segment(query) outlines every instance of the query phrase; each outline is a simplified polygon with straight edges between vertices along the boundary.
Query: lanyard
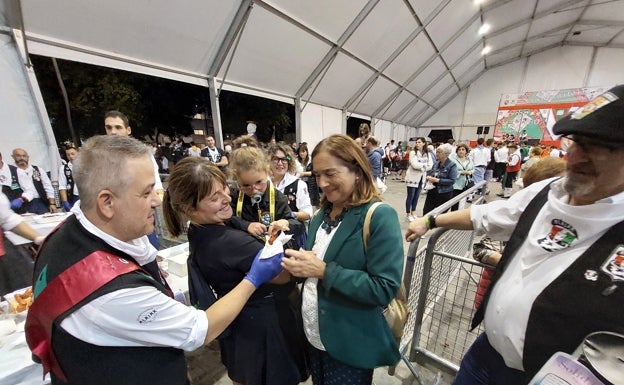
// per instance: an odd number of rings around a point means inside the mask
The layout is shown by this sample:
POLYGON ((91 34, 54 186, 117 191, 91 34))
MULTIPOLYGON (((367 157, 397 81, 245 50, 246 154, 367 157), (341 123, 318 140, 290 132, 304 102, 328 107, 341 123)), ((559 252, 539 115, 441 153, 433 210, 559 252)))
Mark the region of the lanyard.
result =
MULTIPOLYGON (((272 182, 268 179, 269 197, 269 208, 270 220, 272 223, 275 219, 275 190, 272 182)), ((239 190, 236 211, 236 216, 242 218, 242 212, 243 202, 245 194, 239 190)), ((258 203, 258 210, 257 210, 259 222, 262 222, 262 213, 258 203)))

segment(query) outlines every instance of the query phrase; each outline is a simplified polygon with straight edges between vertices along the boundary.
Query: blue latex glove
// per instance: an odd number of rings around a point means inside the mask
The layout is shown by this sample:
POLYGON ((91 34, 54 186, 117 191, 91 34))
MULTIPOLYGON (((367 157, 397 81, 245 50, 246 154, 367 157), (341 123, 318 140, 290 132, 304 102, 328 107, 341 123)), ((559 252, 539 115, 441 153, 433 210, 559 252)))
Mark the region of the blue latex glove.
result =
POLYGON ((260 259, 259 257, 262 251, 262 248, 255 257, 249 272, 245 278, 253 284, 257 288, 264 283, 272 279, 282 271, 281 261, 284 255, 282 252, 266 259, 260 259))
POLYGON ((22 207, 23 203, 23 201, 21 198, 17 198, 10 201, 10 207, 12 210, 16 210, 22 207))
POLYGON ((70 211, 72 207, 72 205, 67 201, 63 201, 65 202, 62 202, 63 207, 66 212, 70 212, 70 211))

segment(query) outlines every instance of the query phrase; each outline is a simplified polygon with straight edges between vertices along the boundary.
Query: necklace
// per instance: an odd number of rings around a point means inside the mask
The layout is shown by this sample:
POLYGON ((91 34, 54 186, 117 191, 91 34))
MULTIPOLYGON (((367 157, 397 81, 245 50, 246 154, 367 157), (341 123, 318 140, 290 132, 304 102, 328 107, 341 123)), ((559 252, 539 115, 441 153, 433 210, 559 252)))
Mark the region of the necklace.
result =
POLYGON ((333 220, 329 217, 333 207, 331 204, 326 210, 323 217, 323 221, 321 226, 328 234, 341 223, 346 212, 347 212, 347 207, 343 208, 342 212, 333 220))

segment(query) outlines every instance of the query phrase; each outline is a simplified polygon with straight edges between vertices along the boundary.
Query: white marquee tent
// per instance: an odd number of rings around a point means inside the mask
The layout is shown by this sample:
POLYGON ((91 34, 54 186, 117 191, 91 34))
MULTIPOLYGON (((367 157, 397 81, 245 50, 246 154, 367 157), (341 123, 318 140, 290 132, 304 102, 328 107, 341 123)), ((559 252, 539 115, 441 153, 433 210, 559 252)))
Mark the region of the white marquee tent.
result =
POLYGON ((276 99, 295 105, 297 140, 313 143, 330 134, 345 131, 346 119, 351 116, 372 120, 374 132, 383 142, 427 134, 434 128, 452 129, 456 140, 474 139, 474 127, 494 124, 501 93, 612 85, 624 82, 624 0, 484 0, 477 4, 474 0, 137 0, 0 0, 0 112, 1 132, 0 151, 8 161, 11 148, 19 146, 29 149, 33 163, 48 167, 57 162, 55 141, 28 55, 35 54, 117 68, 205 86, 210 88, 214 124, 220 134, 218 94, 223 89, 276 99), (483 32, 484 23, 491 27, 483 32))

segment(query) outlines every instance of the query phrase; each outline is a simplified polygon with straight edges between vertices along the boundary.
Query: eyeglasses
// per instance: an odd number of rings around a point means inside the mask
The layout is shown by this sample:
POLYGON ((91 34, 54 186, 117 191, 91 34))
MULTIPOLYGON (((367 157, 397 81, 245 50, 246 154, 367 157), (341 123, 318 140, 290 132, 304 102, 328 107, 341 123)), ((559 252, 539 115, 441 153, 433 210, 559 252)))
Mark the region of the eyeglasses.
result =
POLYGON ((270 160, 274 163, 277 164, 281 162, 282 163, 287 164, 290 162, 291 158, 287 156, 288 157, 274 157, 270 160))

